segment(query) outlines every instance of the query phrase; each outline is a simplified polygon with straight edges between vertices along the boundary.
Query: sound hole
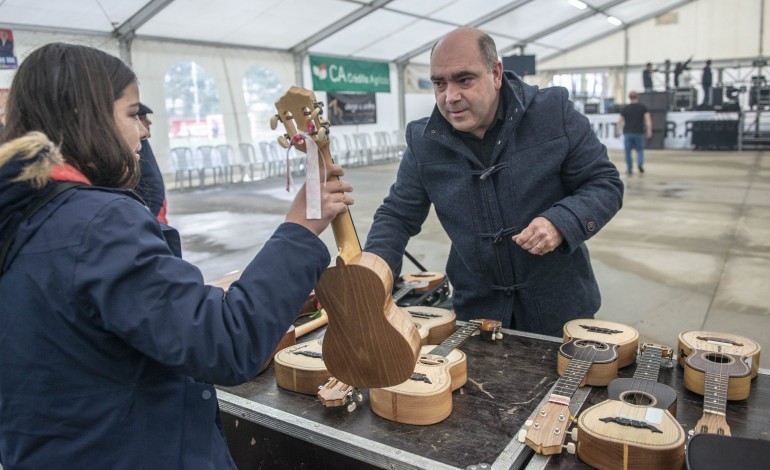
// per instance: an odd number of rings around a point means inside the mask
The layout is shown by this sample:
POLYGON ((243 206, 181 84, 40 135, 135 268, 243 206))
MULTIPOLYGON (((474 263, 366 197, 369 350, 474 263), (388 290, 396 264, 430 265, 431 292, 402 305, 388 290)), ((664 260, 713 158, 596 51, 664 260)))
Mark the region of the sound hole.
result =
POLYGON ((718 364, 725 364, 733 362, 730 357, 720 353, 709 353, 705 355, 705 359, 711 362, 718 364))
POLYGON ((581 339, 577 341, 576 340, 575 345, 579 347, 592 347, 596 349, 601 351, 609 349, 608 345, 605 343, 596 341, 581 339))
POLYGON ((428 355, 424 355, 419 357, 419 363, 428 366, 437 366, 445 364, 447 360, 444 356, 428 355))
POLYGON ((638 391, 630 391, 622 393, 620 397, 622 401, 633 405, 646 406, 654 406, 656 402, 655 397, 651 395, 644 392, 638 391))

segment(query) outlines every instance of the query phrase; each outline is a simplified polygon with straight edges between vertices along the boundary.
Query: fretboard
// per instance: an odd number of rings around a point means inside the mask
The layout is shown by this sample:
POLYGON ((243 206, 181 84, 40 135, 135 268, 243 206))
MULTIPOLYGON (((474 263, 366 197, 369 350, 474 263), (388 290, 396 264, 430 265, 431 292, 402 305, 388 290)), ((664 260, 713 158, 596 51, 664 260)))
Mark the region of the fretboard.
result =
POLYGON ((577 390, 588 372, 593 362, 572 358, 567 367, 555 385, 552 394, 571 398, 577 390))
POLYGON ((458 330, 439 345, 434 348, 429 354, 445 357, 449 355, 453 350, 457 348, 481 326, 479 323, 471 322, 458 330))
POLYGON ((652 346, 646 346, 643 351, 642 354, 637 356, 637 366, 633 378, 649 380, 653 382, 657 382, 660 368, 660 360, 664 349, 652 346))
MULTIPOLYGON (((725 416, 729 382, 729 376, 717 370, 708 370, 705 372, 704 395, 704 411, 722 415, 725 416)), ((718 369, 718 367, 708 368, 710 369, 718 369)))

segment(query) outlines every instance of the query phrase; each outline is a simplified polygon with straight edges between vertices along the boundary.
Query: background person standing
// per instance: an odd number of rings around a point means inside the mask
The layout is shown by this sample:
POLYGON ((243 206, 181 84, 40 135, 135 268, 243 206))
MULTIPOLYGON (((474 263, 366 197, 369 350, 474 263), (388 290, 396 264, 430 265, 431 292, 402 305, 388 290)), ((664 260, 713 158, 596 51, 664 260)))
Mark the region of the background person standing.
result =
POLYGON ((637 164, 640 173, 644 173, 644 140, 652 138, 652 128, 651 115, 644 104, 639 103, 638 93, 632 90, 629 94, 630 103, 624 107, 620 114, 616 127, 616 137, 619 137, 622 130, 624 138, 625 159, 627 167, 627 173, 630 177, 633 173, 633 167, 632 150, 636 149, 637 155, 637 164))
POLYGON ((711 92, 712 84, 712 80, 711 61, 709 58, 706 62, 702 75, 702 85, 704 96, 703 104, 708 106, 712 105, 711 92))

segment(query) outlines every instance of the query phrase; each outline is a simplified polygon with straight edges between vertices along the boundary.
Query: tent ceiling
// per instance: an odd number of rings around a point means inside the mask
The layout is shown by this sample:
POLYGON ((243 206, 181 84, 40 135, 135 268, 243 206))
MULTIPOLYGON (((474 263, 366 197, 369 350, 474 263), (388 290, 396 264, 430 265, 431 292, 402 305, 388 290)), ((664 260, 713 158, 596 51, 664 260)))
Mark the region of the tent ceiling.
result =
POLYGON ((573 6, 573 0, 204 0, 0 0, 0 26, 20 29, 128 36, 236 46, 388 61, 427 63, 429 49, 438 38, 455 27, 465 25, 478 27, 493 36, 502 55, 514 53, 535 54, 540 61, 549 58, 685 4, 693 0, 582 0, 583 10, 573 6), (607 21, 608 15, 619 19, 623 24, 614 26, 607 21))

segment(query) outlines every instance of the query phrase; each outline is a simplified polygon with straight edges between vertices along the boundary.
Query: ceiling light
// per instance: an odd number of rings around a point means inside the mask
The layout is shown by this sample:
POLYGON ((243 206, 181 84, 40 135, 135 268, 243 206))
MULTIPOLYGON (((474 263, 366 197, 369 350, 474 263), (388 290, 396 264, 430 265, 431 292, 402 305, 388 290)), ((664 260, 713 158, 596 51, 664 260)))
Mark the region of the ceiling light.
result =
POLYGON ((607 21, 611 24, 615 26, 619 26, 622 25, 622 21, 621 20, 617 18, 612 16, 608 16, 607 19, 607 21))
POLYGON ((583 2, 579 0, 567 0, 568 3, 578 9, 583 10, 587 8, 587 5, 583 2))

